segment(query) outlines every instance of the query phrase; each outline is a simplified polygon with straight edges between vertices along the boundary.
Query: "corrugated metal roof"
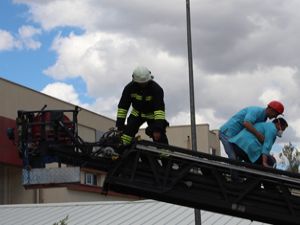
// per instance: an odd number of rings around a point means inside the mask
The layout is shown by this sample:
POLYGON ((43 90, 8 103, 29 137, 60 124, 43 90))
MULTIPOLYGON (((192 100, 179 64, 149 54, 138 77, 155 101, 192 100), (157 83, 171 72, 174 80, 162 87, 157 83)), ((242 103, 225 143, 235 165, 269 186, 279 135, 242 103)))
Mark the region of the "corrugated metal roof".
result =
MULTIPOLYGON (((68 216, 67 223, 69 225, 93 225, 106 224, 104 225, 128 224, 135 225, 133 224, 157 225, 164 224, 181 225, 194 224, 194 209, 152 200, 145 200, 141 201, 121 201, 99 202, 87 202, 65 203, 35 204, 0 205, 0 225, 52 225, 55 223, 60 221, 68 216)), ((249 220, 234 217, 201 210, 201 215, 202 225, 257 225, 264 224, 259 222, 253 222, 249 220)))

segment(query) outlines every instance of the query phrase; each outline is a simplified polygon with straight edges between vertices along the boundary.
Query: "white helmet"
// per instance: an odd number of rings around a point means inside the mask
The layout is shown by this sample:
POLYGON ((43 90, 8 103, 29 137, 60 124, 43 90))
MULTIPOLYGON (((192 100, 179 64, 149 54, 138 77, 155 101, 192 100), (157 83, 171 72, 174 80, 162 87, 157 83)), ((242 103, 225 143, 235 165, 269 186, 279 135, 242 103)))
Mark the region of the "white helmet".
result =
POLYGON ((139 66, 135 68, 132 75, 133 81, 139 83, 145 83, 153 79, 153 76, 151 75, 151 71, 146 68, 147 67, 141 66, 139 66))

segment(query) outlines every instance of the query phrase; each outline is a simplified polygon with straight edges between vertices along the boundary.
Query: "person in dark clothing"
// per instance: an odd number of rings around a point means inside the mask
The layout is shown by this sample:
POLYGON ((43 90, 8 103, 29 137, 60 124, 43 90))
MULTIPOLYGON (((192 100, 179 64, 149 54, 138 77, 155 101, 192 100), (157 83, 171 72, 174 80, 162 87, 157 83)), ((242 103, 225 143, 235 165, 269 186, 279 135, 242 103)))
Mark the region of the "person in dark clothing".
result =
POLYGON ((166 135, 166 127, 169 125, 165 118, 164 92, 160 85, 153 80, 150 70, 143 66, 140 66, 133 70, 132 81, 124 87, 121 98, 118 105, 116 127, 123 132, 121 139, 123 145, 127 145, 131 143, 134 137, 143 123, 147 121, 148 127, 145 133, 152 138, 154 142, 168 144, 168 139, 166 135), (127 126, 125 123, 128 111, 131 105, 132 109, 129 116, 127 119, 127 126))

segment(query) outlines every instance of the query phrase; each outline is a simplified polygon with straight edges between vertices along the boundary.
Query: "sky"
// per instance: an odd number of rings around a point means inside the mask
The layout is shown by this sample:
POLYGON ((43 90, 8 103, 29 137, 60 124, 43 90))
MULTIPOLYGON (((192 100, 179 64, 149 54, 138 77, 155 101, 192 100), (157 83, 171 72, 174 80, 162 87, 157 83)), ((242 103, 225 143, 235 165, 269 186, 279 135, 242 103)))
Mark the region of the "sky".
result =
MULTIPOLYGON (((167 118, 171 125, 190 124, 189 76, 187 55, 186 20, 186 1, 182 0, 143 1, 137 0, 0 0, 0 76, 16 83, 83 107, 115 120, 118 102, 124 86, 130 81, 133 69, 139 65, 149 67, 155 80, 164 88, 167 118)), ((300 113, 299 89, 300 45, 299 39, 300 31, 300 0, 190 0, 196 122, 209 124, 210 129, 217 129, 231 116, 244 107, 253 105, 265 107, 270 100, 281 100, 285 106, 285 118, 290 124, 282 138, 278 138, 273 150, 277 151, 285 144, 291 142, 297 145, 300 141, 300 113)))

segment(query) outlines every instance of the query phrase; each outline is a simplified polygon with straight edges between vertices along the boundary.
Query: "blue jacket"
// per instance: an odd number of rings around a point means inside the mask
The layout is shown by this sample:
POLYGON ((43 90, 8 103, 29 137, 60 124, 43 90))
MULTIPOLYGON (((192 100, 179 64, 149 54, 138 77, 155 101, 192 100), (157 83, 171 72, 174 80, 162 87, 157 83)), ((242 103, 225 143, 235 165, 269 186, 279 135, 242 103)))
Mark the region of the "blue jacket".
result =
POLYGON ((254 163, 262 154, 269 155, 269 153, 276 139, 277 129, 274 123, 272 122, 262 122, 254 125, 255 129, 259 132, 263 134, 265 138, 264 143, 260 143, 256 137, 254 135, 244 128, 240 133, 233 137, 229 139, 229 143, 230 142, 235 144, 240 148, 247 154, 250 161, 254 163))
POLYGON ((244 129, 243 122, 247 121, 253 124, 260 122, 265 122, 267 119, 266 112, 265 108, 253 106, 251 106, 241 110, 231 117, 225 124, 221 126, 220 131, 221 132, 225 135, 230 138, 236 135, 243 129, 244 129))

